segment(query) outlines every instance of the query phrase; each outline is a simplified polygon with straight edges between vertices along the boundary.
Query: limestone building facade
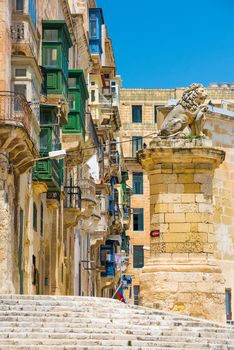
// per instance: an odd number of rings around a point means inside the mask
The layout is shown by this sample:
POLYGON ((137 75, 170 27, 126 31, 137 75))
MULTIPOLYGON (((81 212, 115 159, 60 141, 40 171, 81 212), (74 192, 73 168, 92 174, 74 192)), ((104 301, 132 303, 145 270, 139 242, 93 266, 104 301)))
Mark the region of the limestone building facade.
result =
POLYGON ((119 92, 121 80, 117 75, 113 51, 102 11, 94 0, 60 1, 14 0, 2 2, 0 12, 1 22, 0 77, 0 261, 1 293, 83 295, 112 296, 113 290, 118 284, 126 253, 122 246, 126 239, 123 212, 126 206, 124 200, 125 195, 126 169, 120 146, 118 142, 120 124, 119 109, 119 92), (65 159, 53 158, 54 152, 66 151, 65 159))
MULTIPOLYGON (((143 267, 150 258, 150 207, 148 178, 137 161, 136 154, 137 150, 146 148, 159 129, 165 117, 172 107, 181 96, 184 88, 174 89, 121 89, 121 105, 120 109, 122 126, 121 131, 121 136, 123 143, 123 150, 129 172, 129 186, 133 189, 132 202, 132 223, 127 233, 130 237, 130 253, 127 274, 132 275, 133 279, 132 289, 126 295, 131 303, 137 303, 140 291, 139 276, 143 267)), ((213 238, 215 242, 215 255, 225 277, 226 303, 226 318, 231 320, 234 304, 231 296, 233 289, 233 235, 234 223, 233 210, 234 206, 233 199, 234 184, 233 179, 233 171, 234 167, 233 160, 233 151, 234 95, 233 86, 229 84, 211 84, 206 90, 208 95, 207 102, 209 101, 209 113, 207 113, 205 127, 215 147, 223 149, 226 153, 225 161, 215 172, 213 193, 214 217, 214 234, 213 238)), ((177 190, 180 194, 180 185, 176 183, 177 189, 173 187, 173 192, 177 190)), ((208 225, 205 229, 209 232, 208 225)), ((183 231, 181 227, 181 236, 183 231)))

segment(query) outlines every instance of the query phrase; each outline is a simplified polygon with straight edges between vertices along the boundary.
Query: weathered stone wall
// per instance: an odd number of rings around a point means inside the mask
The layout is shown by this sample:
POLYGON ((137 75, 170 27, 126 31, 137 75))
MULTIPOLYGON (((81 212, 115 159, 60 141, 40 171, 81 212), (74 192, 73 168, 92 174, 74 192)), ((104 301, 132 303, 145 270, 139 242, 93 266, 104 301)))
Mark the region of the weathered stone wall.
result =
POLYGON ((223 152, 211 148, 190 146, 189 142, 178 148, 151 144, 151 149, 140 152, 140 161, 144 169, 148 172, 150 185, 151 227, 151 231, 155 230, 159 233, 159 237, 152 237, 150 246, 151 252, 151 258, 146 265, 140 278, 140 290, 141 303, 145 306, 149 306, 171 311, 179 311, 194 316, 221 321, 225 320, 224 295, 224 278, 219 267, 214 259, 215 243, 213 228, 212 185, 214 170, 223 161, 223 152))

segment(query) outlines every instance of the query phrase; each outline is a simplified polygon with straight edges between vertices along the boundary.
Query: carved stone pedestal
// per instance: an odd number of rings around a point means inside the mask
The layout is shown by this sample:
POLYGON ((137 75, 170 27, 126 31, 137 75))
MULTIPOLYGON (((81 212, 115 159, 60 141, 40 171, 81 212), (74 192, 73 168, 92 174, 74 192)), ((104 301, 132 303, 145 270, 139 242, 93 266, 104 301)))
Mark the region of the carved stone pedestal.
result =
POLYGON ((157 140, 151 142, 151 148, 139 152, 138 157, 143 169, 147 171, 150 183, 151 231, 155 231, 157 237, 151 237, 151 258, 143 269, 140 281, 140 301, 142 305, 170 311, 181 312, 192 316, 221 321, 225 321, 225 296, 224 279, 217 263, 213 257, 215 249, 215 238, 213 228, 213 203, 212 186, 214 171, 224 159, 225 153, 220 150, 209 147, 206 140, 169 140, 165 141, 157 140))

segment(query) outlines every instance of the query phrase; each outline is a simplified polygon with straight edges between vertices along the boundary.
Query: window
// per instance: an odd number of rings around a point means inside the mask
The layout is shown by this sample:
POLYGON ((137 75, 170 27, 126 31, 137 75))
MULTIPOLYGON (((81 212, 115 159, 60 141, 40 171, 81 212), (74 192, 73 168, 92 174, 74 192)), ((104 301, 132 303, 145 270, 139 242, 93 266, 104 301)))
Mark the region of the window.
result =
POLYGON ((70 92, 68 96, 69 108, 71 110, 75 110, 76 105, 75 101, 76 95, 74 94, 70 94, 70 92))
MULTIPOLYGON (((26 97, 26 94, 27 88, 25 84, 15 84, 14 86, 14 90, 16 97, 17 95, 26 97)), ((14 111, 18 112, 23 110, 22 109, 20 98, 16 98, 14 101, 14 111)))
POLYGON ((91 102, 95 102, 95 90, 91 90, 91 102))
POLYGON ((225 298, 226 314, 226 318, 227 320, 231 320, 232 319, 231 304, 231 289, 227 288, 226 290, 225 288, 225 298))
POLYGON ((76 87, 77 87, 76 78, 70 78, 72 77, 68 78, 68 84, 69 88, 76 87))
POLYGON ((132 108, 132 123, 142 123, 142 106, 140 105, 133 105, 132 108))
POLYGON ((143 245, 133 245, 133 267, 136 268, 142 268, 144 265, 144 252, 143 245))
POLYGON ((43 203, 41 203, 41 209, 40 224, 40 231, 41 237, 43 237, 44 227, 44 217, 43 219, 44 214, 44 210, 43 203))
POLYGON ((30 16, 32 21, 35 27, 36 25, 36 0, 28 0, 28 8, 29 16, 30 16))
POLYGON ((133 172, 133 181, 132 179, 133 185, 133 193, 136 194, 143 194, 143 172, 133 172))
POLYGON ((154 122, 156 125, 157 121, 157 107, 159 106, 154 106, 154 122))
POLYGON ((26 86, 25 84, 15 84, 14 87, 14 91, 16 95, 24 95, 22 96, 26 97, 26 89, 27 91, 26 86))
POLYGON ((132 139, 132 157, 136 157, 136 154, 138 150, 142 149, 142 137, 138 136, 133 136, 132 139))
POLYGON ((112 93, 116 93, 117 91, 117 86, 115 81, 112 81, 111 84, 111 91, 112 93))
POLYGON ((139 286, 136 286, 135 284, 134 289, 134 305, 138 305, 139 293, 139 286))
POLYGON ((27 75, 27 70, 26 69, 16 68, 15 71, 15 77, 26 77, 27 75))
POLYGON ((48 152, 48 148, 50 143, 49 136, 49 130, 44 128, 42 130, 41 128, 40 137, 40 151, 43 152, 48 152))
POLYGON ((92 13, 91 15, 90 13, 90 37, 93 38, 97 38, 97 21, 96 14, 92 13))
POLYGON ((57 29, 45 29, 43 32, 43 41, 47 41, 48 42, 53 41, 57 42, 59 40, 58 31, 57 29))
POLYGON ((133 211, 133 231, 143 231, 144 229, 144 212, 143 208, 134 208, 133 211))
POLYGON ((36 232, 37 230, 37 207, 34 201, 33 206, 33 228, 36 232))
POLYGON ((23 11, 24 4, 24 0, 16 0, 16 11, 23 11))
POLYGON ((45 63, 43 63, 47 66, 56 66, 57 64, 57 49, 55 48, 50 48, 46 47, 45 50, 45 63))

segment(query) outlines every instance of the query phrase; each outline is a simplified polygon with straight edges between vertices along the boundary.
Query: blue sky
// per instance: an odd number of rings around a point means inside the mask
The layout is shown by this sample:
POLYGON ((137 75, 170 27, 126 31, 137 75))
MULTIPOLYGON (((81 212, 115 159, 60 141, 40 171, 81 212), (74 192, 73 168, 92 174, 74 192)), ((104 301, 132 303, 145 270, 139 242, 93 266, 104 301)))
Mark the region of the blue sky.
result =
POLYGON ((137 0, 97 0, 97 5, 103 8, 105 22, 108 27, 109 34, 112 38, 117 66, 117 72, 121 75, 123 82, 123 87, 140 88, 170 88, 187 85, 193 82, 200 82, 206 86, 211 82, 234 82, 234 0, 147 0, 143 1, 137 0))

